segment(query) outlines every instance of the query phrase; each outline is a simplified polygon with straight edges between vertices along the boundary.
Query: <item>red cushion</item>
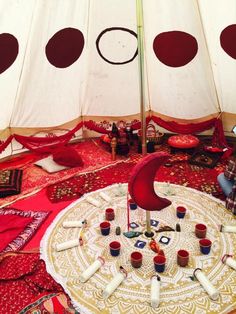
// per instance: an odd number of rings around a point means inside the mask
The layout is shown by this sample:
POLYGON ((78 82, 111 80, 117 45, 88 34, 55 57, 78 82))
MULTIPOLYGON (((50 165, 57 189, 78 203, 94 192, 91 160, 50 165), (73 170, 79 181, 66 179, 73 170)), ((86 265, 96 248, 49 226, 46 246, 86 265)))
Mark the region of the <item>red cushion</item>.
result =
POLYGON ((171 136, 168 140, 168 144, 172 147, 177 148, 191 148, 195 147, 199 144, 199 140, 197 137, 190 135, 173 135, 175 136, 171 136))
POLYGON ((71 147, 67 146, 69 147, 64 147, 57 150, 53 153, 53 159, 57 164, 62 165, 68 167, 82 167, 84 164, 81 157, 80 156, 76 150, 71 147))

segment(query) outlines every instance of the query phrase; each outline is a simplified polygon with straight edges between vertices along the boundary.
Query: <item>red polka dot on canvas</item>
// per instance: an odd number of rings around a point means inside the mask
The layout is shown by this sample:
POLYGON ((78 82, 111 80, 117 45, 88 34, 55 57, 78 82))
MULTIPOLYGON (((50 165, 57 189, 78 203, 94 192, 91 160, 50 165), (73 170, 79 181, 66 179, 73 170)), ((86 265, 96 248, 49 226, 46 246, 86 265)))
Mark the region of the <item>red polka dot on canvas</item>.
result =
POLYGON ((227 27, 221 32, 220 39, 221 46, 226 53, 231 57, 234 59, 236 59, 236 24, 232 24, 227 27))
POLYGON ((194 36, 185 32, 179 31, 171 31, 167 32, 164 32, 157 35, 154 40, 153 45, 153 49, 155 53, 157 58, 164 64, 171 67, 179 67, 183 66, 187 64, 196 56, 198 49, 198 45, 197 41, 194 36))
POLYGON ((54 34, 48 42, 46 46, 46 55, 49 62, 53 65, 58 68, 64 68, 68 67, 74 63, 80 56, 83 50, 84 44, 84 38, 82 33, 80 30, 73 28, 66 28, 61 30, 54 34))
POLYGON ((17 39, 12 35, 8 33, 3 33, 1 34, 0 35, 0 74, 7 70, 14 62, 16 60, 18 53, 19 47, 17 39))

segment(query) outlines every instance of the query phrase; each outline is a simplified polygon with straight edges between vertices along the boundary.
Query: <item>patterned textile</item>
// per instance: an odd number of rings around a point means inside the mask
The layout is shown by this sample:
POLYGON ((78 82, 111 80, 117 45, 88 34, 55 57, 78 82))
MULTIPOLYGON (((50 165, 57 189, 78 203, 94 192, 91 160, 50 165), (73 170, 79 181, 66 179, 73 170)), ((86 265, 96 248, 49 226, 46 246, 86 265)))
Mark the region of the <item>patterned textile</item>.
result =
POLYGON ((47 195, 49 199, 52 203, 56 203, 61 201, 65 201, 69 200, 76 199, 85 193, 119 182, 127 182, 130 172, 135 164, 134 162, 123 162, 113 166, 111 166, 101 170, 92 172, 74 177, 67 180, 51 186, 47 187, 47 195))
POLYGON ((28 305, 23 309, 21 310, 19 314, 71 314, 79 314, 79 312, 74 309, 73 308, 68 297, 68 296, 63 293, 57 294, 53 293, 55 294, 49 294, 43 297, 28 305))
POLYGON ((236 176, 236 160, 232 159, 230 159, 227 164, 224 172, 225 177, 229 180, 235 180, 236 176))
MULTIPOLYGON (((129 314, 154 314, 193 313, 210 314, 227 313, 236 308, 236 281, 235 270, 222 263, 222 255, 227 254, 236 255, 236 233, 219 232, 219 225, 235 225, 235 217, 226 210, 222 202, 204 193, 181 186, 157 182, 154 187, 158 194, 171 200, 173 204, 161 211, 151 213, 151 219, 158 221, 158 227, 152 227, 153 231, 163 226, 168 226, 175 228, 177 222, 181 228, 181 232, 165 231, 161 233, 155 233, 155 239, 163 250, 167 259, 165 271, 161 274, 160 303, 158 309, 153 309, 150 305, 150 279, 155 273, 153 259, 156 253, 149 248, 149 241, 143 233, 137 238, 126 238, 123 234, 115 235, 116 226, 121 226, 122 233, 127 230, 127 184, 113 185, 101 190, 112 199, 109 206, 115 210, 115 220, 111 222, 111 230, 109 236, 102 236, 99 227, 100 222, 104 220, 104 209, 108 207, 107 202, 100 197, 100 190, 93 192, 88 195, 101 203, 100 208, 95 208, 86 200, 87 195, 77 201, 61 212, 47 231, 41 243, 41 253, 53 277, 60 281, 66 291, 70 296, 74 305, 84 314, 116 313, 129 314), (81 228, 62 228, 63 221, 78 220, 87 219, 89 226, 82 231, 84 245, 59 252, 55 250, 56 244, 74 239, 78 239, 81 234, 81 228), (220 292, 220 297, 213 302, 199 282, 193 278, 193 271, 197 268, 201 268, 215 288, 220 292), (199 241, 194 232, 196 223, 203 223, 207 225, 207 238, 212 241, 211 252, 207 255, 200 254, 199 241), (120 264, 128 273, 127 277, 108 299, 102 297, 103 290, 119 270, 120 264), (105 258, 105 264, 85 283, 81 283, 78 276, 85 270, 101 255, 105 258), (188 250, 190 257, 188 267, 178 267, 176 260, 176 252, 181 249, 188 250), (143 253, 143 266, 137 270, 132 268, 129 257, 134 250, 143 253), (114 240, 121 242, 121 251, 118 257, 110 256, 109 243, 114 240), (184 219, 177 219, 176 207, 180 205, 186 207, 187 211, 184 219), (168 237, 168 242, 160 242, 163 236, 168 237), (138 242, 145 243, 142 249, 138 242)), ((136 231, 145 232, 145 211, 139 208, 130 212, 130 220, 138 224, 136 231)))
POLYGON ((20 193, 21 191, 22 171, 23 170, 15 169, 13 170, 6 170, 0 171, 0 198, 3 198, 10 195, 15 195, 20 193))
MULTIPOLYGON (((54 203, 64 200, 70 200, 78 198, 82 194, 93 191, 111 184, 128 182, 130 173, 135 164, 143 157, 139 154, 132 155, 129 160, 120 163, 100 170, 76 176, 60 183, 47 187, 47 195, 50 201, 54 203)), ((171 157, 169 161, 170 168, 164 165, 160 167, 156 175, 156 180, 163 181, 186 186, 191 187, 215 196, 222 195, 222 193, 216 179, 218 174, 223 171, 224 167, 222 164, 213 169, 207 169, 197 166, 188 164, 188 156, 185 154, 176 154, 171 157)))
POLYGON ((85 179, 86 175, 80 175, 82 176, 72 178, 54 185, 47 187, 47 196, 49 200, 53 203, 56 203, 61 201, 65 201, 72 200, 78 198, 83 194, 82 191, 84 189, 85 179))
POLYGON ((28 164, 33 162, 45 156, 45 154, 40 154, 25 152, 27 153, 22 153, 19 155, 14 156, 14 155, 10 158, 0 163, 0 170, 18 169, 22 169, 26 168, 28 164))
POLYGON ((0 211, 0 239, 1 237, 0 246, 0 252, 16 251, 22 248, 30 239, 36 232, 49 213, 49 212, 22 211, 12 208, 2 208, 0 211))
POLYGON ((61 171, 59 173, 49 174, 43 170, 36 166, 35 166, 33 162, 28 164, 24 171, 24 176, 23 176, 21 192, 19 195, 10 196, 4 199, 0 200, 0 206, 11 203, 17 199, 24 196, 24 197, 30 194, 35 193, 40 189, 50 185, 67 179, 79 174, 86 173, 114 164, 121 162, 124 157, 119 156, 116 161, 111 161, 111 154, 102 148, 93 140, 88 140, 90 141, 81 142, 72 146, 78 151, 84 163, 83 169, 76 167, 61 171))
POLYGON ((236 160, 234 159, 230 159, 226 167, 224 174, 227 179, 230 180, 234 181, 234 185, 233 186, 232 191, 228 196, 226 200, 226 208, 230 210, 236 215, 236 160))
MULTIPOLYGON (((44 261, 39 259, 39 254, 31 253, 27 254, 19 253, 18 254, 12 253, 8 253, 1 257, 2 259, 0 265, 0 314, 14 314, 18 313, 29 304, 36 302, 42 298, 48 298, 58 294, 59 292, 63 292, 62 287, 54 281, 52 277, 47 273, 44 261)), ((41 312, 29 312, 25 311, 22 313, 39 313, 41 312)), ((51 313, 43 311, 42 313, 51 313)))

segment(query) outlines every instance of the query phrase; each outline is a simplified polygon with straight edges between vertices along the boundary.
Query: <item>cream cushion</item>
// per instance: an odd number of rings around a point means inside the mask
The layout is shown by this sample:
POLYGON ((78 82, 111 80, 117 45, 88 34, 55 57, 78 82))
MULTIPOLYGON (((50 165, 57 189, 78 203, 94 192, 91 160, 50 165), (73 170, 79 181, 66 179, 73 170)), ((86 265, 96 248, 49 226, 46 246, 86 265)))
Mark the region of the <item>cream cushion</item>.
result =
POLYGON ((54 173, 63 170, 68 169, 68 167, 57 164, 53 159, 53 156, 51 155, 38 161, 34 163, 35 165, 40 167, 49 173, 54 173))

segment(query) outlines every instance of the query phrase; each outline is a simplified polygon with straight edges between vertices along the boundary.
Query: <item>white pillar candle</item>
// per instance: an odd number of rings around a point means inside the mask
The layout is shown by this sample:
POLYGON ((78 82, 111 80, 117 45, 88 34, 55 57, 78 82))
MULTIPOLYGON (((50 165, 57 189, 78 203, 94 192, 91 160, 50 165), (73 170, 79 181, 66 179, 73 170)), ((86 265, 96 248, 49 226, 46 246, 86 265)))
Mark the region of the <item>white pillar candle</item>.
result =
POLYGON ((80 275, 79 280, 83 283, 87 281, 104 263, 104 262, 103 258, 99 258, 92 264, 80 275))
POLYGON ((122 282, 126 276, 124 273, 120 272, 119 272, 106 287, 103 292, 103 298, 105 299, 109 297, 116 289, 122 282))
POLYGON ((157 276, 153 276, 151 280, 151 305, 153 308, 157 308, 159 306, 160 300, 160 280, 158 280, 157 276))
POLYGON ((100 207, 101 206, 100 202, 92 197, 88 196, 87 196, 86 200, 91 204, 97 207, 100 207))
POLYGON ((236 226, 228 225, 224 226, 222 226, 222 232, 229 233, 236 233, 236 226))
POLYGON ((84 226, 84 225, 83 221, 64 221, 62 224, 63 227, 66 228, 72 228, 76 227, 80 228, 84 226))
POLYGON ((236 270, 236 260, 235 260, 231 257, 227 257, 225 261, 225 264, 229 266, 235 270, 236 270))
POLYGON ((106 202, 110 203, 111 201, 111 197, 106 194, 107 193, 101 192, 99 194, 106 202))
POLYGON ((73 239, 75 240, 71 240, 58 244, 56 244, 56 249, 58 252, 61 251, 71 248, 78 246, 79 246, 79 239, 73 239))
POLYGON ((208 294, 212 300, 217 300, 219 296, 220 295, 218 290, 216 289, 205 275, 200 269, 196 269, 194 273, 195 276, 199 281, 202 286, 208 294))

